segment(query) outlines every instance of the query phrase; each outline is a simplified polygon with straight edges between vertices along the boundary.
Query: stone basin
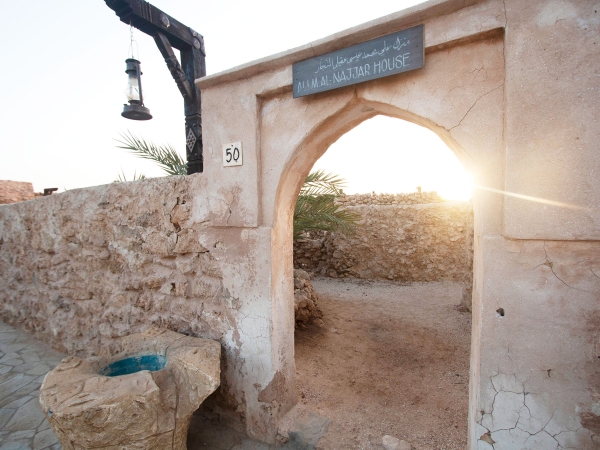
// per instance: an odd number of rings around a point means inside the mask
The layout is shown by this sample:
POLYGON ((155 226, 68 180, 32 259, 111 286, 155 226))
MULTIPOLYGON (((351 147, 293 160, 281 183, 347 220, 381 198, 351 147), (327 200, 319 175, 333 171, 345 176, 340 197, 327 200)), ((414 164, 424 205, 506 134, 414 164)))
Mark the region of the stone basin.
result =
POLYGON ((72 356, 66 358, 46 376, 40 390, 40 404, 51 426, 65 450, 84 449, 170 449, 181 450, 186 449, 187 432, 192 414, 208 396, 220 385, 220 344, 212 340, 189 337, 168 330, 152 329, 143 333, 123 337, 110 355, 82 359, 72 356))

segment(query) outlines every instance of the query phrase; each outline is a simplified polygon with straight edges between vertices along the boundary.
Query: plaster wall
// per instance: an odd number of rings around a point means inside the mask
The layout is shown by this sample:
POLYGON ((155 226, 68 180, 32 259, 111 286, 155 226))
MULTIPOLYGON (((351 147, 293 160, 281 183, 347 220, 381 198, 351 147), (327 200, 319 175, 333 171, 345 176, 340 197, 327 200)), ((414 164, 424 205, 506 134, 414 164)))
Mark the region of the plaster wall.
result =
POLYGON ((473 419, 477 424, 475 438, 489 436, 494 444, 479 439, 476 449, 594 449, 599 447, 600 421, 600 358, 600 304, 600 243, 575 241, 511 240, 498 235, 480 237, 479 247, 481 258, 476 277, 475 291, 481 296, 473 302, 473 322, 479 316, 481 361, 477 367, 471 367, 471 372, 480 371, 479 400, 473 419))
POLYGON ((510 196, 505 198, 505 236, 513 238, 524 238, 570 240, 600 240, 600 153, 597 146, 600 141, 600 109, 597 102, 600 91, 599 63, 600 59, 600 4, 596 1, 557 0, 528 2, 506 1, 506 19, 508 24, 505 42, 506 74, 506 168, 505 189, 510 192, 560 203, 557 205, 510 196))
MULTIPOLYGON (((197 81, 210 105, 217 105, 232 92, 249 92, 256 97, 256 114, 249 134, 231 120, 232 129, 238 130, 235 140, 256 139, 258 131, 261 164, 257 175, 259 223, 271 227, 278 238, 272 250, 274 301, 287 303, 290 296, 289 231, 295 195, 314 162, 343 133, 377 113, 402 118, 430 128, 438 134, 473 175, 477 187, 473 202, 475 216, 474 297, 470 396, 469 449, 597 448, 598 444, 597 333, 592 325, 582 326, 584 316, 593 322, 600 308, 597 280, 598 248, 598 134, 598 51, 598 3, 581 0, 551 0, 532 2, 489 0, 467 2, 433 1, 252 64, 197 81), (421 23, 425 23, 425 67, 420 70, 297 99, 291 98, 291 63, 421 23), (545 248, 549 256, 527 262, 511 248, 545 248), (552 379, 554 369, 545 365, 561 367, 552 379)), ((241 108, 246 99, 229 108, 241 108)))

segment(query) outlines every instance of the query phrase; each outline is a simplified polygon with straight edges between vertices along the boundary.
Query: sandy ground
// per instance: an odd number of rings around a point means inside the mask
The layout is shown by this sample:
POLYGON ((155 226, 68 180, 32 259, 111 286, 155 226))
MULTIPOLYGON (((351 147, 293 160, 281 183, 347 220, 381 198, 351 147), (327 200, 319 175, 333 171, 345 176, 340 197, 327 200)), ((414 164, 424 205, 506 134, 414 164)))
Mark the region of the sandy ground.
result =
POLYGON ((300 403, 298 409, 303 415, 308 411, 332 419, 327 432, 318 442, 317 449, 382 449, 382 436, 389 435, 408 441, 414 449, 450 450, 466 448, 471 314, 460 310, 461 284, 451 282, 417 283, 403 286, 391 283, 314 278, 312 282, 319 296, 319 306, 325 315, 321 324, 312 323, 304 330, 296 329, 295 346, 300 403))

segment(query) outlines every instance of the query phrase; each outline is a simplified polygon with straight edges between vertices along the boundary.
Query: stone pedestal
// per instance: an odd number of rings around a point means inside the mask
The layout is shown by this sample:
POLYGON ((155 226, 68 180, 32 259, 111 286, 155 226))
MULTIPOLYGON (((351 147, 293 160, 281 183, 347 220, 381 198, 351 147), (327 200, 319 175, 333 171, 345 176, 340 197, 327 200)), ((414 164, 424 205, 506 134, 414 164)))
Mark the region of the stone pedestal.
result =
POLYGON ((153 329, 143 333, 123 338, 111 356, 84 359, 68 356, 46 376, 40 391, 40 403, 52 428, 59 438, 64 450, 79 449, 186 449, 186 437, 191 415, 207 397, 218 387, 220 380, 220 343, 211 340, 188 337, 170 331, 153 329), (113 364, 129 357, 129 364, 113 364), (156 361, 161 361, 165 368, 156 365, 156 361), (153 364, 146 363, 151 359, 153 364))

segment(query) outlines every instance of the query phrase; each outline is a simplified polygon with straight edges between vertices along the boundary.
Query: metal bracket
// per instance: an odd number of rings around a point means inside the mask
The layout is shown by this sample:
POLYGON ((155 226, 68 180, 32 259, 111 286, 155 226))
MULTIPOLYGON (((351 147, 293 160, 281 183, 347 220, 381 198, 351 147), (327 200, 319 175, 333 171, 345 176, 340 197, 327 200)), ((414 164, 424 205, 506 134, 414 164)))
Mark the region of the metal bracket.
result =
POLYGON ((202 132, 201 128, 200 103, 201 99, 200 92, 194 83, 196 79, 206 76, 204 39, 200 34, 193 30, 144 0, 105 0, 106 5, 114 11, 121 21, 132 26, 153 37, 184 99, 184 110, 186 118, 186 144, 188 168, 188 174, 202 172, 203 165, 202 132), (181 51, 181 62, 176 58, 173 47, 181 51), (191 139, 190 130, 196 136, 196 140, 191 139))
POLYGON ((192 87, 183 70, 177 58, 174 53, 169 41, 163 33, 157 32, 154 37, 156 43, 166 62, 167 66, 181 93, 186 100, 193 100, 194 98, 192 87))

